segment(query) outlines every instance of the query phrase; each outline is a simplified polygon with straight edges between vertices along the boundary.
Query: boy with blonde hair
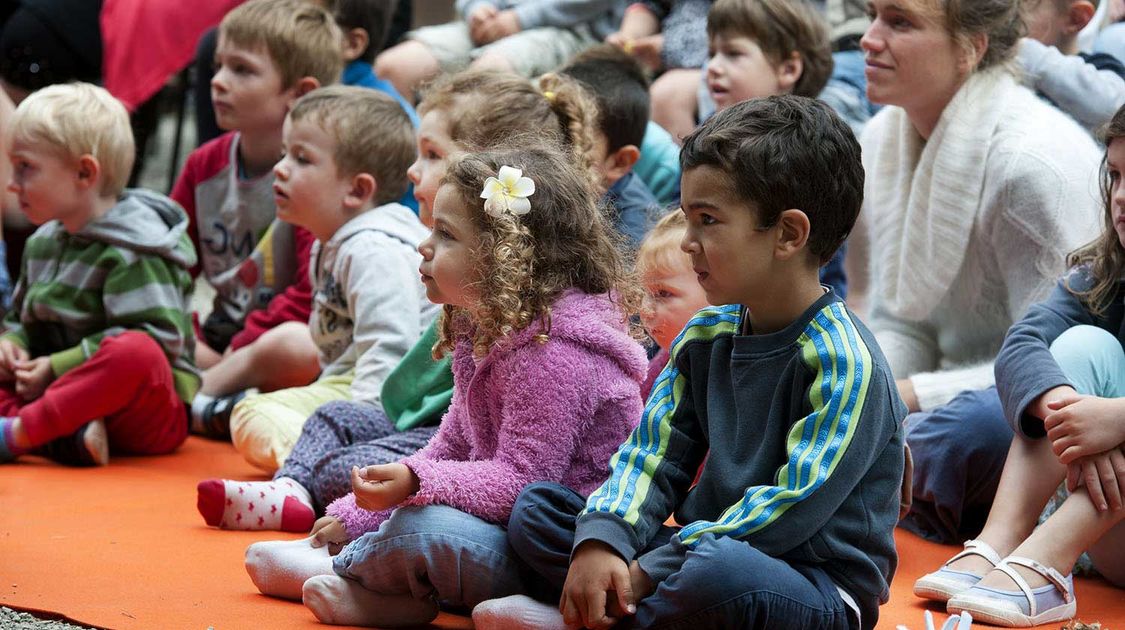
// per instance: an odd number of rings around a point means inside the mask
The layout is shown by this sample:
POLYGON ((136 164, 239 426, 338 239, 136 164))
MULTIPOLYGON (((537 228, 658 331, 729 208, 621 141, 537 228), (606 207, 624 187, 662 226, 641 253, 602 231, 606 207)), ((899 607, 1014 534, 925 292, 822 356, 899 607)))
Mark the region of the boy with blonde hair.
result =
POLYGON ((188 219, 181 208, 167 197, 142 190, 124 190, 135 157, 127 110, 102 88, 80 83, 47 87, 26 98, 11 120, 9 157, 14 170, 9 190, 15 193, 26 216, 40 227, 27 242, 13 304, 0 337, 0 422, 0 462, 44 446, 45 453, 72 465, 106 464, 110 448, 124 452, 155 454, 173 451, 186 437, 185 406, 199 386, 199 375, 192 361, 193 337, 186 310, 196 256, 187 234, 188 219))
POLYGON ((201 273, 217 291, 212 311, 199 329, 199 362, 206 370, 201 391, 192 404, 192 432, 227 438, 230 409, 248 386, 266 390, 305 384, 317 376, 316 353, 305 326, 311 307, 307 264, 314 236, 306 230, 276 220, 271 169, 281 151, 282 124, 295 99, 320 86, 337 82, 343 65, 343 36, 332 16, 320 6, 300 0, 252 0, 230 12, 221 23, 211 88, 217 121, 228 133, 198 148, 188 159, 171 196, 188 210, 190 234, 201 256, 193 274, 201 273), (259 351, 228 358, 222 353, 254 344, 259 351))
POLYGON ((435 317, 438 307, 428 301, 417 270, 422 258, 416 248, 429 233, 411 210, 395 202, 407 187, 406 170, 415 158, 413 128, 407 115, 390 96, 363 88, 336 86, 315 91, 299 100, 285 122, 283 157, 274 168, 274 193, 280 219, 308 229, 317 239, 312 251, 313 309, 309 324, 322 369, 320 379, 311 385, 248 397, 235 406, 231 419, 232 442, 250 463, 271 473, 281 466, 293 447, 307 418, 323 403, 352 400, 379 410, 382 383, 435 317))

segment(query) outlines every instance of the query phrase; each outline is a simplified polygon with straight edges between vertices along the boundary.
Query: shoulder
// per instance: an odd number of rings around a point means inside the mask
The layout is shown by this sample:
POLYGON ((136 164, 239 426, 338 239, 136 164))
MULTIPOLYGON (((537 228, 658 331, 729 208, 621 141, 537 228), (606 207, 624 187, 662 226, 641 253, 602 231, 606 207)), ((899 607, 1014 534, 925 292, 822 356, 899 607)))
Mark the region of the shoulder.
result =
POLYGON ((699 311, 690 319, 681 333, 673 342, 670 353, 673 361, 693 345, 710 343, 719 338, 734 336, 738 331, 742 323, 742 305, 728 305, 707 307, 699 311))
POLYGON ((1072 118, 1041 99, 1024 86, 1012 86, 1004 96, 1003 104, 993 105, 1007 110, 1001 119, 990 141, 988 168, 992 170, 1001 167, 1015 159, 1013 167, 1034 170, 1044 163, 1068 169, 1084 169, 1091 164, 1097 165, 1101 152, 1092 136, 1072 118))
POLYGON ((213 177, 227 167, 231 161, 230 157, 232 146, 237 136, 237 132, 231 131, 224 134, 205 143, 191 152, 188 157, 183 168, 183 176, 189 177, 196 183, 213 177))
POLYGON ((847 366, 854 374, 862 374, 867 378, 875 376, 882 377, 889 371, 889 367, 873 335, 863 322, 841 301, 835 301, 825 306, 812 319, 799 340, 804 361, 815 369, 830 366, 840 373, 840 366, 847 366))

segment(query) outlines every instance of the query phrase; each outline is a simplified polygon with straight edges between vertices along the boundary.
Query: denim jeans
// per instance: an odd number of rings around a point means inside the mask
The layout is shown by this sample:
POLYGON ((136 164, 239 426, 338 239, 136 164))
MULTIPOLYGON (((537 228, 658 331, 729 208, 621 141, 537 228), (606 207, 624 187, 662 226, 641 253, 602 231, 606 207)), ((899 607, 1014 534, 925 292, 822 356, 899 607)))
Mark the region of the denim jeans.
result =
POLYGON ((1006 421, 996 387, 983 390, 971 390, 960 393, 948 403, 931 411, 910 414, 904 421, 905 438, 913 458, 913 503, 910 511, 900 524, 904 528, 932 541, 949 544, 959 542, 979 534, 987 518, 1014 433, 1006 421))
MULTIPOLYGON (((708 534, 686 555, 681 568, 658 585, 656 591, 638 603, 636 615, 619 624, 618 628, 658 628, 694 630, 737 628, 788 629, 844 629, 854 627, 855 620, 826 572, 817 567, 792 564, 767 555, 745 542, 727 537, 718 538, 708 534)), ((527 487, 516 501, 509 524, 509 536, 516 551, 554 592, 539 592, 540 599, 554 602, 565 579, 574 538, 574 522, 585 506, 585 499, 570 489, 555 483, 536 483, 527 487)), ((662 528, 646 551, 666 543, 673 528, 662 528)))
MULTIPOLYGON (((349 544, 334 558, 333 567, 337 575, 357 581, 364 587, 385 600, 385 606, 379 607, 393 616, 395 625, 403 625, 404 617, 423 625, 435 619, 441 606, 470 609, 484 600, 522 593, 525 571, 509 544, 505 528, 447 506, 431 505, 401 507, 376 532, 368 533, 349 544)), ((379 619, 371 619, 373 625, 383 625, 379 619)))

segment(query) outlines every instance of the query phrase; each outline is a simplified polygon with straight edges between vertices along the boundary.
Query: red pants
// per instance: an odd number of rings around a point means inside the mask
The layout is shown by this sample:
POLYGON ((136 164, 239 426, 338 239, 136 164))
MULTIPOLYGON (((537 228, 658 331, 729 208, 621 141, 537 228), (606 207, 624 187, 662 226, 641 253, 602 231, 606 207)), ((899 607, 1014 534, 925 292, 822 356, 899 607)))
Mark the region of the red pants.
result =
POLYGON ((185 405, 175 391, 171 367, 160 346, 146 334, 132 331, 104 339, 96 353, 87 361, 52 382, 41 397, 27 403, 14 393, 14 382, 0 386, 0 416, 19 416, 32 445, 39 446, 59 437, 72 434, 88 421, 104 418, 111 447, 114 452, 145 454, 160 454, 172 451, 185 440, 187 433, 187 415, 185 405))

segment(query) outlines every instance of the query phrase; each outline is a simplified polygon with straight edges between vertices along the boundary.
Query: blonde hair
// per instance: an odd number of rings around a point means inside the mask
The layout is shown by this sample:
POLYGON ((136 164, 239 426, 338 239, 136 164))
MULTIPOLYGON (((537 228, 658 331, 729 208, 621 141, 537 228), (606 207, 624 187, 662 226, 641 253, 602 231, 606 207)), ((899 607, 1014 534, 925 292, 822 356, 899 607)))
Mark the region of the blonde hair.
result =
POLYGON ((472 323, 466 310, 448 305, 444 307, 434 351, 436 357, 453 348, 459 333, 470 335, 475 355, 483 356, 504 339, 538 321, 542 327, 537 339, 545 344, 551 332, 551 306, 562 292, 573 287, 589 294, 608 294, 620 308, 623 323, 639 312, 642 292, 614 238, 612 229, 596 204, 596 193, 584 175, 555 147, 540 147, 469 154, 450 166, 441 185, 451 186, 466 205, 479 232, 479 246, 472 254, 477 263, 471 273, 480 297, 472 323), (487 178, 497 174, 501 164, 519 168, 536 183, 530 212, 518 217, 508 212, 495 217, 485 213, 480 193, 487 178))
POLYGON ((321 7, 304 0, 252 0, 234 9, 225 16, 220 25, 220 36, 236 47, 252 50, 263 47, 279 71, 284 89, 292 87, 303 77, 313 77, 323 86, 337 83, 344 65, 343 52, 343 35, 330 13, 321 7))
POLYGON ((555 74, 543 75, 535 84, 516 75, 487 71, 467 71, 445 77, 428 87, 418 108, 420 116, 434 110, 443 112, 448 123, 450 139, 466 151, 489 149, 534 137, 537 144, 547 144, 561 147, 593 183, 599 181, 592 159, 597 117, 597 103, 575 79, 555 74))
POLYGON ((1122 246, 1114 226, 1112 209, 1113 185, 1108 166, 1108 148, 1115 142, 1125 141, 1125 107, 1121 107, 1113 116, 1102 132, 1102 136, 1107 149, 1100 168, 1101 192, 1104 209, 1104 222, 1102 235, 1070 254, 1067 260, 1069 266, 1088 266, 1092 284, 1088 289, 1082 290, 1071 287, 1069 281, 1074 275, 1068 276, 1065 286, 1072 294, 1081 299, 1090 312, 1097 317, 1103 316, 1125 271, 1125 250, 1122 246))
POLYGON ((413 125, 408 116, 399 103, 387 94, 366 88, 347 86, 332 86, 314 90, 297 100, 288 116, 294 124, 305 119, 317 125, 332 137, 335 144, 333 158, 338 169, 345 175, 364 173, 372 175, 377 183, 376 204, 380 205, 399 199, 409 186, 406 172, 416 155, 413 125))
POLYGON ((20 103, 10 122, 11 140, 29 144, 46 143, 55 148, 62 156, 75 160, 88 153, 98 161, 102 175, 100 195, 117 197, 128 182, 135 158, 135 145, 128 114, 124 106, 105 89, 88 83, 72 83, 48 86, 33 93, 20 103))
POLYGON ((677 208, 664 215, 648 233, 640 244, 636 256, 636 271, 643 278, 652 273, 671 270, 687 262, 690 267, 690 257, 680 249, 680 243, 686 230, 687 222, 682 210, 677 208))

